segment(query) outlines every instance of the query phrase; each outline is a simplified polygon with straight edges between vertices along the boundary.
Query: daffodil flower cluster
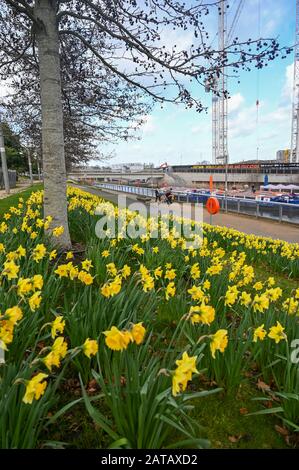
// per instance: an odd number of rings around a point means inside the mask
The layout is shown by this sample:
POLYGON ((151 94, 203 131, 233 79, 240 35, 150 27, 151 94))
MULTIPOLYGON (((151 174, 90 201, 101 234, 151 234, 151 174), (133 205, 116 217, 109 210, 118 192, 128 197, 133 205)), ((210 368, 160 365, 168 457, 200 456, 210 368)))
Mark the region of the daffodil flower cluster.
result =
POLYGON ((113 325, 111 329, 104 332, 106 345, 111 349, 117 351, 121 351, 127 348, 130 343, 134 342, 138 345, 142 344, 146 331, 141 321, 140 323, 134 324, 132 326, 129 330, 120 330, 113 325))
POLYGON ((187 352, 185 351, 182 356, 182 359, 176 361, 177 368, 175 370, 172 377, 172 394, 175 396, 182 392, 186 390, 188 382, 192 380, 192 373, 198 374, 198 371, 196 367, 197 356, 189 357, 187 352))

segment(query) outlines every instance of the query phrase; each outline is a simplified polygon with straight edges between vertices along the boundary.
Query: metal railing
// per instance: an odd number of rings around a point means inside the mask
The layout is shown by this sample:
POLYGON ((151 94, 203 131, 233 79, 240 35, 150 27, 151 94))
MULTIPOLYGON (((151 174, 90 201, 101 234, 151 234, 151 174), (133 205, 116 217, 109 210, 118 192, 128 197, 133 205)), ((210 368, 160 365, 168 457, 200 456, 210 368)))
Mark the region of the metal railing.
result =
MULTIPOLYGON (((299 204, 260 201, 252 199, 220 196, 217 195, 217 199, 219 200, 221 209, 224 211, 253 216, 257 218, 264 218, 274 220, 281 222, 287 222, 299 225, 299 204)), ((105 183, 101 184, 97 184, 96 187, 110 190, 154 198, 155 196, 155 189, 126 185, 122 185, 110 183, 105 183)), ((174 198, 177 202, 200 203, 205 204, 210 195, 211 194, 193 193, 189 193, 177 191, 173 191, 174 198)))
POLYGON ((155 197, 155 189, 145 187, 141 187, 126 185, 122 185, 111 183, 102 183, 94 185, 97 187, 116 191, 129 193, 151 198, 155 197))

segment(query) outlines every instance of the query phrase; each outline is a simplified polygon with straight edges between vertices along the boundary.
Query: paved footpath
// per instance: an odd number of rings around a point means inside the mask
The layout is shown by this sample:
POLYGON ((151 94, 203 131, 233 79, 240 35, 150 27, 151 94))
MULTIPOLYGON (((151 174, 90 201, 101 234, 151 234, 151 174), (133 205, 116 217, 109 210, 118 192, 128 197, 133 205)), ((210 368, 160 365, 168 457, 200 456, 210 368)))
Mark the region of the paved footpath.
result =
MULTIPOLYGON (((248 217, 244 215, 239 215, 231 213, 225 213, 221 212, 213 217, 213 224, 216 225, 229 227, 248 234, 254 234, 260 236, 270 237, 274 239, 279 239, 294 243, 299 243, 299 226, 295 225, 262 219, 257 219, 253 217, 248 217)), ((117 203, 119 193, 106 192, 95 188, 87 187, 83 187, 81 188, 89 192, 100 196, 114 203, 117 203)), ((204 222, 210 223, 210 216, 205 209, 204 212, 204 222)), ((136 198, 128 196, 127 199, 127 205, 136 202, 136 198)))
MULTIPOLYGON (((0 192, 0 199, 5 199, 5 198, 17 193, 19 193, 31 187, 32 186, 30 182, 31 181, 20 181, 22 182, 18 182, 16 187, 14 188, 10 188, 10 194, 7 194, 4 189, 1 189, 0 192)), ((39 181, 34 181, 33 184, 37 184, 41 182, 39 181)))
MULTIPOLYGON (((260 218, 248 217, 244 215, 239 215, 232 213, 220 213, 213 217, 213 224, 233 228, 241 232, 263 236, 270 237, 274 239, 279 239, 295 243, 299 243, 299 226, 286 223, 281 223, 260 218)), ((209 223, 210 217, 206 210, 204 213, 204 221, 209 223)))

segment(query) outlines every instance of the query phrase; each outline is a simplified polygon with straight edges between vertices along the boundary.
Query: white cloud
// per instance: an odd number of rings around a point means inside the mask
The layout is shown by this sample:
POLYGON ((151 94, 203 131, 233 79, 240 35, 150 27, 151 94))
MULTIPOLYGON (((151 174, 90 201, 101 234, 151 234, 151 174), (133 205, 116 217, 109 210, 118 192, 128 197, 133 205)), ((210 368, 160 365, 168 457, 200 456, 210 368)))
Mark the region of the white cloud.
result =
POLYGON ((293 92, 294 70, 294 62, 286 67, 285 77, 285 81, 282 93, 282 98, 286 101, 290 101, 292 100, 293 92))
POLYGON ((133 144, 132 146, 132 150, 136 151, 140 151, 142 148, 143 147, 139 144, 133 144))
MULTIPOLYGON (((241 110, 241 108, 245 101, 244 97, 241 93, 237 93, 232 95, 228 101, 228 111, 230 119, 230 125, 229 123, 230 130, 238 127, 238 119, 243 120, 242 114, 238 115, 237 112, 241 110)), ((197 134, 206 135, 206 133, 211 132, 212 124, 212 108, 210 107, 208 111, 208 120, 202 121, 202 123, 196 125, 191 128, 191 134, 197 134)), ((244 116, 244 124, 246 123, 246 119, 244 116)))
POLYGON ((239 22, 239 31, 251 38, 259 36, 259 25, 260 27, 262 37, 270 37, 276 33, 284 22, 288 15, 289 8, 286 4, 286 0, 246 0, 244 9, 239 22), (260 26, 258 20, 259 16, 259 6, 260 8, 260 26))
POLYGON ((157 127, 154 121, 154 117, 151 115, 144 115, 142 119, 144 122, 140 129, 144 135, 149 135, 153 134, 157 127))
POLYGON ((191 133, 194 134, 199 134, 203 132, 203 126, 201 125, 196 125, 198 126, 193 126, 191 129, 191 133))
MULTIPOLYGON (((212 125, 211 116, 209 112, 209 120, 202 120, 202 123, 198 124, 190 128, 192 134, 201 134, 206 135, 206 133, 210 131, 212 125)), ((204 118, 206 117, 205 115, 204 118)))
MULTIPOLYGON (((286 66, 285 73, 285 78, 281 93, 281 98, 279 103, 275 106, 274 110, 268 111, 266 103, 260 101, 259 110, 259 132, 261 140, 266 140, 266 135, 269 141, 271 133, 271 140, 275 136, 282 139, 285 134, 289 135, 291 122, 291 107, 293 87, 293 64, 286 66)), ((234 139, 257 135, 257 109, 255 103, 247 107, 243 107, 244 101, 243 96, 239 93, 231 97, 235 99, 232 103, 233 107, 236 106, 236 111, 232 114, 230 111, 229 120, 229 138, 234 139)))
POLYGON ((229 124, 228 122, 229 132, 229 138, 236 138, 248 136, 253 134, 256 130, 256 106, 254 103, 253 105, 240 109, 236 115, 235 114, 233 118, 229 118, 229 124))
POLYGON ((278 108, 273 111, 261 116, 260 122, 266 124, 271 124, 276 125, 280 123, 290 122, 291 116, 291 111, 290 106, 279 106, 278 108))
POLYGON ((194 42, 194 36, 192 31, 179 30, 179 29, 174 30, 169 28, 165 28, 160 34, 160 40, 159 45, 160 47, 164 45, 167 51, 170 52, 172 51, 174 45, 176 45, 176 51, 184 50, 188 50, 194 42))
POLYGON ((233 95, 232 95, 228 101, 228 110, 229 114, 231 114, 239 110, 240 108, 243 104, 245 100, 242 94, 241 93, 237 93, 233 95))

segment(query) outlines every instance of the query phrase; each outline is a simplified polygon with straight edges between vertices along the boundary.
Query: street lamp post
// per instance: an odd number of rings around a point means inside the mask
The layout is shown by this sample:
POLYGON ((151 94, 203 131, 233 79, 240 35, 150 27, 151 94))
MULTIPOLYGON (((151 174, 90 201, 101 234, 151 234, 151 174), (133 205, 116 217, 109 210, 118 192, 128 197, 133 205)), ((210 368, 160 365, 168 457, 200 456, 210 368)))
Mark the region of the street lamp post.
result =
POLYGON ((33 180, 32 167, 32 163, 30 150, 27 146, 28 165, 29 167, 29 174, 31 186, 33 185, 33 180))
POLYGON ((7 164, 5 148, 4 144, 4 140, 3 129, 1 119, 1 109, 0 112, 0 145, 1 161, 3 177, 4 182, 5 192, 10 195, 10 188, 8 171, 7 164))
POLYGON ((38 156, 36 156, 37 169, 38 173, 38 180, 41 181, 41 175, 40 162, 38 156))
POLYGON ((228 184, 228 156, 226 153, 225 160, 225 210, 227 213, 227 202, 228 184))

